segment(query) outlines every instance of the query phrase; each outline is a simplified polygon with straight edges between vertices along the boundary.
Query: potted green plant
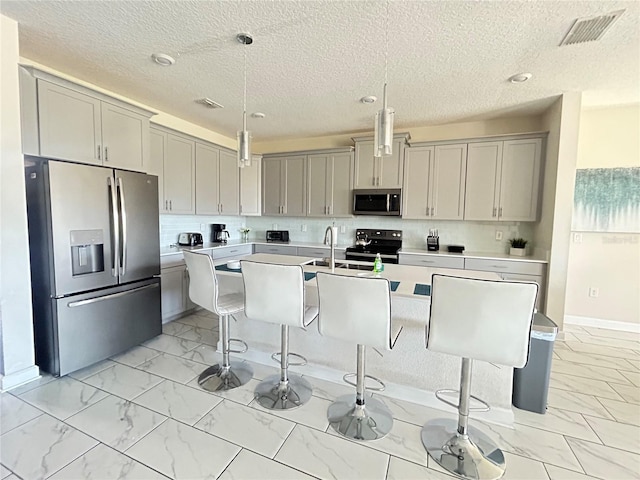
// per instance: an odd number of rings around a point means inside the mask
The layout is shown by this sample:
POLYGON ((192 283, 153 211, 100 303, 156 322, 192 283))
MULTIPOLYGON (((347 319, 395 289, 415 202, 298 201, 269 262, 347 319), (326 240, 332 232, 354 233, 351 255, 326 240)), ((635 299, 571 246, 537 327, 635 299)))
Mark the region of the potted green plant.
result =
POLYGON ((526 256, 526 245, 528 241, 522 238, 514 238, 509 240, 510 250, 509 254, 515 256, 526 256))

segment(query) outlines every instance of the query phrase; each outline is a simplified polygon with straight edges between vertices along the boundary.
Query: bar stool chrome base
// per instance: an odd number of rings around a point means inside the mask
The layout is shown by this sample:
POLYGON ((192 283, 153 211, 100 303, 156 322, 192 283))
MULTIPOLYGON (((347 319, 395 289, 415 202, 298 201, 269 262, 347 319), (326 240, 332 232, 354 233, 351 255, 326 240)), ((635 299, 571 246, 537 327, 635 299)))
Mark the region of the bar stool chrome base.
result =
POLYGON ((391 412, 385 404, 379 400, 368 396, 365 401, 365 405, 357 405, 355 399, 357 395, 349 394, 340 397, 333 402, 329 407, 327 413, 330 424, 333 429, 342 435, 349 438, 359 440, 374 440, 382 438, 391 431, 393 424, 393 418, 391 412))
POLYGON ((253 370, 250 365, 245 362, 238 362, 232 361, 227 368, 220 364, 217 364, 208 368, 201 373, 198 379, 198 384, 205 390, 213 392, 230 390, 241 386, 247 383, 253 376, 253 370))
POLYGON ((273 410, 288 410, 297 408, 308 402, 312 395, 312 386, 307 380, 300 376, 289 374, 287 382, 281 382, 281 375, 276 375, 270 376, 261 382, 255 389, 255 396, 256 400, 262 407, 273 410))
POLYGON ((468 435, 462 435, 458 433, 458 421, 450 419, 436 419, 426 423, 421 432, 422 443, 429 454, 438 464, 446 470, 462 478, 472 480, 496 480, 502 477, 505 471, 505 461, 503 453, 487 435, 472 426, 468 426, 468 435))

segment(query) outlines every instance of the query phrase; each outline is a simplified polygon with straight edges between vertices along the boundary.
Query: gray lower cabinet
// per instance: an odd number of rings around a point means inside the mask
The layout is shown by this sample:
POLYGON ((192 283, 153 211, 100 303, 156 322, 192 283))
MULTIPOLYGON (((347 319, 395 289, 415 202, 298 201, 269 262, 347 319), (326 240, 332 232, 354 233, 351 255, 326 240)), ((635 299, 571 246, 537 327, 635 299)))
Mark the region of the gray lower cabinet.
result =
POLYGON ((433 268, 440 268, 463 269, 465 268, 465 259, 461 257, 444 256, 440 257, 436 255, 426 255, 404 254, 400 253, 399 258, 399 264, 406 265, 421 266, 433 268))
POLYGON ((162 316, 163 322, 180 314, 187 310, 188 285, 186 265, 178 266, 161 269, 161 300, 162 316))
POLYGON ((503 280, 516 281, 524 281, 535 282, 540 286, 536 306, 539 310, 543 311, 545 304, 545 288, 546 264, 537 262, 516 261, 493 259, 466 258, 465 261, 465 269, 470 270, 490 271, 498 273, 503 280))
POLYGON ((214 262, 219 263, 216 261, 222 259, 229 260, 235 258, 242 257, 253 253, 253 246, 249 244, 243 245, 220 247, 215 248, 210 251, 210 254, 214 260, 214 262))
POLYGON ((282 255, 297 255, 297 247, 288 245, 280 245, 260 244, 256 244, 254 248, 254 253, 264 253, 282 255))
MULTIPOLYGON (((297 256, 320 258, 325 258, 330 256, 330 248, 328 247, 325 248, 321 247, 297 247, 297 256)), ((341 260, 345 259, 345 250, 335 250, 335 258, 341 260)))

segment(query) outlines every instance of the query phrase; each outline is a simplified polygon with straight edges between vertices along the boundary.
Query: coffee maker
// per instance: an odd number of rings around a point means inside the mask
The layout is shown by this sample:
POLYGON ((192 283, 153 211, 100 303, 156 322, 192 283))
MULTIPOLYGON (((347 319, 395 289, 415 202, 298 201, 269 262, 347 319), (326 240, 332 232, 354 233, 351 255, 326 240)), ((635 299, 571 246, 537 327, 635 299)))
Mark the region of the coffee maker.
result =
POLYGON ((226 243, 230 237, 229 233, 226 229, 226 224, 211 224, 211 242, 216 243, 226 243))

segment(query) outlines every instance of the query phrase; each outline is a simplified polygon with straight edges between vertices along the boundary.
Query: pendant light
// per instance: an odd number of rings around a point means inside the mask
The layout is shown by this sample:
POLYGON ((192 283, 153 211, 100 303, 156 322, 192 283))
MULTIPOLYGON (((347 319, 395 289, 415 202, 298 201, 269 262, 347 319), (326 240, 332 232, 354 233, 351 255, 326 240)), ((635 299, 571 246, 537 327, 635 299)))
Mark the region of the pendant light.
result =
POLYGON ((388 107, 387 100, 388 60, 389 12, 389 0, 386 0, 386 14, 385 37, 385 52, 384 77, 383 102, 382 109, 376 113, 374 128, 374 157, 380 157, 392 155, 393 135, 393 127, 395 110, 391 107, 388 107))
POLYGON ((251 165, 251 137, 250 133, 247 129, 246 117, 247 117, 246 109, 247 83, 247 59, 246 46, 253 44, 253 39, 251 35, 247 33, 241 33, 236 36, 236 40, 244 46, 244 79, 243 102, 243 122, 242 131, 238 131, 237 135, 238 143, 238 166, 241 168, 251 165))

